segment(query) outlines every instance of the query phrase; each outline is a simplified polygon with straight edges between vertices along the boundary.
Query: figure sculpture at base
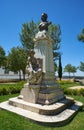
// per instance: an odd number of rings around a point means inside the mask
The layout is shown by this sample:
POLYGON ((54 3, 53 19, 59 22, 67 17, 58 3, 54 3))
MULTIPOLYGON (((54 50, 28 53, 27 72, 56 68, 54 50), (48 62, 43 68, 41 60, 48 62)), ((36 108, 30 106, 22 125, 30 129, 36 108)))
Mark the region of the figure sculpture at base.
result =
POLYGON ((38 62, 42 59, 36 59, 34 56, 35 52, 34 51, 30 51, 30 56, 28 58, 26 69, 26 73, 28 74, 28 78, 27 83, 32 84, 40 84, 42 79, 42 68, 40 67, 40 63, 38 62))

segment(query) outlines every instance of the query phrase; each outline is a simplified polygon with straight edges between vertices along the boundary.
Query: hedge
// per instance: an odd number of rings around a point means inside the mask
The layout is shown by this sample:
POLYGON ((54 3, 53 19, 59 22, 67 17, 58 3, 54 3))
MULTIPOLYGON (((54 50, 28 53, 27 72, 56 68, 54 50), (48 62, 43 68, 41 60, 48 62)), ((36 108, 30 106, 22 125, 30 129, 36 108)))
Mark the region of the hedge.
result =
POLYGON ((0 95, 4 95, 13 94, 20 93, 20 91, 22 88, 25 82, 17 82, 19 83, 11 84, 0 84, 0 95))

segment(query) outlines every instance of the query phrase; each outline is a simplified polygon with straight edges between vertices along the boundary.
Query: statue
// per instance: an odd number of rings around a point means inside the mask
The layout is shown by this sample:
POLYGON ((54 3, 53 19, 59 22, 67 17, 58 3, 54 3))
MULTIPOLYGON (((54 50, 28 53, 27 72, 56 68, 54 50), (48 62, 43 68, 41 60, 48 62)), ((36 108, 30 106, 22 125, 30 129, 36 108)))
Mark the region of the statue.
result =
POLYGON ((29 55, 26 68, 26 72, 28 75, 28 79, 27 83, 30 84, 40 84, 42 79, 42 69, 40 63, 41 58, 40 60, 40 58, 38 59, 37 60, 34 56, 35 52, 34 51, 30 51, 30 57, 29 55))
POLYGON ((42 21, 39 25, 39 30, 41 31, 46 30, 44 31, 48 31, 48 27, 51 23, 52 22, 48 22, 47 19, 48 15, 46 13, 42 13, 41 19, 42 21))

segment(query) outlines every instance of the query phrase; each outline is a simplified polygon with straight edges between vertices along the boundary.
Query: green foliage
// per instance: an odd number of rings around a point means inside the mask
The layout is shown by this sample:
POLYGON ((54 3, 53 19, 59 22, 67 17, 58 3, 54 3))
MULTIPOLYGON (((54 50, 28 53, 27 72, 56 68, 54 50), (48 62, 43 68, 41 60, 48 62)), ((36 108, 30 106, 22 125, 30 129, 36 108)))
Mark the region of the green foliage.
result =
POLYGON ((56 49, 59 48, 59 44, 55 44, 58 43, 60 43, 61 39, 60 38, 61 32, 60 25, 51 24, 48 29, 48 32, 51 37, 54 41, 54 47, 56 47, 56 49))
POLYGON ((81 32, 78 36, 78 40, 84 42, 84 27, 81 32))
POLYGON ((81 94, 84 98, 84 89, 81 88, 80 91, 80 96, 81 94))
POLYGON ((62 80, 57 82, 59 83, 59 84, 62 89, 65 90, 63 89, 68 89, 69 87, 78 86, 80 85, 80 83, 71 81, 72 80, 62 80))
POLYGON ((59 63, 58 72, 58 76, 61 81, 62 75, 62 67, 61 58, 61 54, 59 57, 59 63))
POLYGON ((65 89, 64 92, 66 95, 79 95, 79 94, 78 90, 74 89, 70 90, 72 89, 65 89))
POLYGON ((72 74, 76 73, 77 69, 77 67, 70 65, 72 64, 67 64, 64 69, 64 72, 68 72, 69 73, 69 77, 70 77, 70 73, 74 73, 72 74))
POLYGON ((80 88, 82 89, 68 89, 71 87, 75 86, 79 86, 81 84, 73 82, 69 80, 65 81, 58 81, 58 83, 59 83, 61 88, 63 89, 64 93, 64 94, 68 95, 72 95, 73 97, 73 95, 84 96, 84 89, 80 88))
POLYGON ((84 72, 84 62, 80 62, 79 70, 84 72))
POLYGON ((64 69, 64 72, 68 72, 69 74, 69 76, 72 70, 72 65, 71 64, 67 64, 64 69))
POLYGON ((73 66, 72 66, 72 72, 73 74, 77 72, 77 67, 73 66))
POLYGON ((49 27, 48 32, 51 37, 53 40, 54 41, 53 46, 53 51, 54 61, 57 60, 58 56, 59 58, 60 53, 58 51, 60 48, 60 44, 61 40, 60 35, 61 37, 61 32, 60 25, 51 24, 49 27))
POLYGON ((0 84, 0 95, 4 95, 13 94, 20 93, 20 91, 23 86, 24 82, 19 82, 21 83, 9 84, 11 83, 7 84, 0 84))
POLYGON ((34 21, 29 22, 31 23, 24 23, 22 26, 21 34, 20 35, 20 39, 22 43, 24 49, 28 52, 29 50, 34 48, 34 41, 33 40, 35 35, 37 31, 37 26, 34 22, 34 21))
POLYGON ((19 93, 15 94, 11 94, 5 95, 0 95, 0 102, 2 102, 8 100, 10 98, 15 97, 19 95, 19 93))
MULTIPOLYGON (((27 58, 28 56, 24 49, 20 47, 14 47, 11 49, 11 53, 10 51, 7 58, 8 60, 9 69, 12 71, 17 72, 19 71, 19 74, 22 69, 24 75, 25 75, 25 71, 27 58)), ((21 75, 20 76, 21 78, 21 75)))
POLYGON ((72 95, 73 96, 74 95, 79 96, 83 96, 84 98, 84 89, 64 89, 64 93, 67 95, 72 95))
POLYGON ((5 65, 5 57, 6 59, 5 55, 5 51, 0 45, 0 67, 5 65))

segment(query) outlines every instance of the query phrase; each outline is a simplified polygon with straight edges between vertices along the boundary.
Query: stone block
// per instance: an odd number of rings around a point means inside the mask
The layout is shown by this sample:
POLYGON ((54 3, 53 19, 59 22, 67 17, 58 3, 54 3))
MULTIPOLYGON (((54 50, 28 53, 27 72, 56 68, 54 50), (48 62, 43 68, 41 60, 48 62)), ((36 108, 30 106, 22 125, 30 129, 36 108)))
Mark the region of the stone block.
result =
POLYGON ((23 99, 23 100, 28 102, 35 103, 36 103, 38 99, 39 89, 40 91, 40 86, 38 85, 30 85, 26 84, 25 83, 24 88, 22 88, 19 98, 21 97, 21 94, 23 99))

